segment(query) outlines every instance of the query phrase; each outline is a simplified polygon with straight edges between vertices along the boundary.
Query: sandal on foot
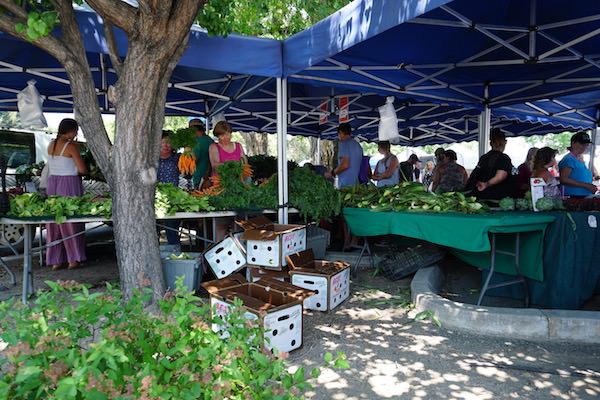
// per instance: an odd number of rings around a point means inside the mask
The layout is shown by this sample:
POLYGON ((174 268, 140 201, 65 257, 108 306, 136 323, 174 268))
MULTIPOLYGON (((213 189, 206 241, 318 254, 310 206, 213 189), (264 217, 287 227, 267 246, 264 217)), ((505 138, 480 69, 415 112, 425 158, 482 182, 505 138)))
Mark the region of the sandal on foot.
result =
POLYGON ((69 264, 67 268, 69 270, 71 270, 79 267, 80 265, 80 264, 76 262, 74 263, 69 263, 69 264))
POLYGON ((55 264, 57 265, 53 265, 52 268, 53 271, 59 270, 65 267, 64 266, 63 264, 55 264))

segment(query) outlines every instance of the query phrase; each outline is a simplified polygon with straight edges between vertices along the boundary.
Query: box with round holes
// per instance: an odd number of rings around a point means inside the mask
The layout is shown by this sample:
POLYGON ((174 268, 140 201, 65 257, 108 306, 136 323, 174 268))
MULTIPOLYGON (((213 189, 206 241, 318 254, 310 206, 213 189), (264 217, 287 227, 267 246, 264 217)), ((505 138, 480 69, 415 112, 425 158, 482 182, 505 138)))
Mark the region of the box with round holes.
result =
MULTIPOLYGON (((265 340, 264 344, 267 349, 276 349, 281 352, 289 352, 302 346, 303 336, 303 300, 312 295, 312 291, 304 289, 282 282, 268 278, 264 278, 254 283, 247 283, 240 274, 235 274, 230 277, 217 281, 206 282, 202 286, 209 291, 212 316, 224 317, 229 313, 235 298, 241 299, 243 305, 245 319, 257 321, 264 329, 265 340)), ((227 325, 213 324, 213 331, 220 333, 222 338, 229 337, 227 325)))
POLYGON ((246 221, 236 221, 244 230, 241 239, 246 241, 246 253, 247 263, 272 269, 281 270, 283 266, 287 265, 287 256, 293 254, 306 248, 306 226, 302 225, 279 224, 275 224, 263 215, 246 221))
POLYGON ((244 250, 236 238, 230 235, 220 242, 214 244, 205 251, 204 256, 208 264, 215 275, 219 279, 226 277, 246 266, 246 256, 244 250))
POLYGON ((308 289, 314 292, 314 296, 304 299, 304 308, 312 310, 325 311, 332 310, 338 306, 349 297, 350 289, 350 264, 342 261, 332 261, 315 260, 311 248, 307 250, 288 256, 288 267, 290 270, 290 280, 293 285, 308 289))
POLYGON ((286 266, 281 269, 283 270, 276 270, 268 269, 248 264, 246 266, 246 277, 247 281, 252 283, 264 278, 271 278, 275 279, 279 281, 288 282, 290 281, 289 271, 286 266))

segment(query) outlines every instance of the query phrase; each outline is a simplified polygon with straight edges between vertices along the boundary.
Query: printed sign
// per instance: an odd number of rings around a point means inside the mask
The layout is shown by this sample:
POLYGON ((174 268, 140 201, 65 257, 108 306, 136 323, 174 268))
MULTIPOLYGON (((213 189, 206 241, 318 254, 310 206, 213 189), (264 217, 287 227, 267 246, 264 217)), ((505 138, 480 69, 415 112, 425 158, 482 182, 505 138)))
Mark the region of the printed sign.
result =
POLYGON ((327 124, 328 120, 328 115, 329 103, 328 105, 329 99, 326 99, 320 104, 319 108, 320 112, 319 121, 319 125, 327 124))
POLYGON ((339 123, 344 123, 349 122, 349 107, 348 96, 342 96, 340 97, 339 98, 339 123))

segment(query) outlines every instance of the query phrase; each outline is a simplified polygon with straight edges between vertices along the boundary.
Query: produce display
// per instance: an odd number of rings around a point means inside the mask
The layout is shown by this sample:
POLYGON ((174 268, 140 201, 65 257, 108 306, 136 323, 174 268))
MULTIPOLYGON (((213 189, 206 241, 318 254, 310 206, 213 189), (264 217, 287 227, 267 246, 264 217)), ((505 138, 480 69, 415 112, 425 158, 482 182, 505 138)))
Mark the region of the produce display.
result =
POLYGON ((112 214, 112 199, 108 197, 101 197, 88 194, 80 197, 58 196, 50 196, 46 198, 37 193, 26 193, 14 197, 10 199, 10 208, 9 215, 19 217, 40 217, 54 216, 56 222, 61 223, 65 222, 67 218, 75 216, 101 216, 109 219, 112 214))
POLYGON ((100 168, 97 164, 89 148, 85 145, 81 145, 80 150, 81 155, 84 162, 86 166, 87 172, 87 177, 93 180, 101 182, 107 182, 100 168))
MULTIPOLYGON (((58 196, 50 196, 46 198, 37 193, 27 193, 11 197, 9 215, 22 218, 31 217, 43 217, 54 216, 56 223, 64 223, 67 218, 77 216, 101 216, 108 219, 112 216, 112 199, 108 196, 95 196, 88 194, 80 197, 58 196)), ((167 215, 172 215, 178 212, 192 212, 209 211, 213 209, 206 198, 198 198, 168 183, 161 183, 157 185, 155 197, 155 210, 157 218, 161 218, 167 215)))
MULTIPOLYGON (((212 178, 214 186, 207 190, 193 192, 195 196, 208 197, 210 204, 217 209, 221 210, 266 208, 273 209, 277 207, 278 198, 277 193, 278 182, 276 174, 257 186, 248 179, 250 170, 240 162, 227 162, 217 168, 217 176, 212 178)), ((305 220, 312 220, 316 221, 339 214, 341 205, 339 193, 335 188, 321 176, 316 174, 307 167, 299 168, 290 169, 289 176, 289 206, 297 208, 305 220)))
MULTIPOLYGON (((256 155, 248 157, 248 163, 251 167, 254 172, 254 180, 261 181, 269 178, 273 175, 277 173, 277 158, 273 156, 263 155, 256 155)), ((298 164, 294 161, 288 160, 288 172, 298 168, 298 164)))
POLYGON ((476 201, 475 197, 470 197, 458 192, 451 192, 439 194, 427 192, 421 183, 404 182, 398 185, 379 188, 373 185, 358 185, 342 192, 343 203, 345 207, 369 208, 374 211, 399 211, 422 212, 446 212, 481 213, 489 210, 486 206, 476 201))
POLYGON ((191 176, 194 172, 196 168, 196 159, 192 149, 196 143, 196 133, 194 129, 190 128, 182 128, 184 129, 179 129, 169 135, 169 141, 174 149, 184 148, 184 152, 180 156, 178 163, 178 167, 181 173, 186 176, 191 176))
POLYGON ((156 187, 155 196, 155 213, 158 218, 170 215, 174 215, 177 212, 192 212, 211 211, 214 209, 209 203, 208 199, 200 197, 194 196, 184 190, 176 187, 170 183, 158 183, 156 187))
POLYGON ((600 197, 591 197, 589 198, 569 198, 564 201, 564 206, 567 210, 574 211, 600 211, 600 197))
MULTIPOLYGON (((507 211, 516 210, 526 211, 529 210, 533 210, 533 206, 531 198, 526 195, 526 198, 520 198, 516 199, 509 197, 502 198, 499 202, 499 207, 503 210, 507 211)), ((562 200, 559 198, 554 198, 542 197, 536 201, 536 208, 540 211, 561 210, 565 209, 562 200)))

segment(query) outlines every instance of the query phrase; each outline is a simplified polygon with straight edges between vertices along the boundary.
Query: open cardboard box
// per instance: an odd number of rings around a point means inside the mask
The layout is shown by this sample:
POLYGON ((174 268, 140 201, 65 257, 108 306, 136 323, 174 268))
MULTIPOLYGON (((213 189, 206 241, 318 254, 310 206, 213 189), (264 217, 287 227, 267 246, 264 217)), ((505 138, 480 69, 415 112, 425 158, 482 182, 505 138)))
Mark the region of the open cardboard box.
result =
MULTIPOLYGON (((301 347, 303 334, 303 301, 309 296, 314 295, 312 291, 304 289, 270 278, 264 278, 254 283, 249 283, 238 273, 222 279, 201 284, 210 293, 210 301, 211 311, 222 317, 228 314, 235 298, 241 299, 245 311, 244 315, 247 319, 256 321, 264 328, 265 340, 265 347, 269 349, 275 348, 279 351, 288 352, 301 347)), ((212 331, 221 332, 221 337, 228 337, 227 327, 213 323, 212 331)))
POLYGON ((306 247, 306 227, 302 225, 276 224, 264 216, 260 216, 244 221, 237 221, 235 222, 245 230, 240 239, 246 241, 246 256, 247 263, 272 269, 281 270, 287 263, 286 256, 305 249, 306 247))
POLYGON ((350 290, 349 286, 350 278, 350 264, 342 261, 334 261, 314 260, 312 249, 308 249, 298 253, 288 256, 288 266, 290 270, 291 284, 314 291, 315 295, 304 300, 304 307, 307 309, 323 311, 332 310, 349 297, 350 290))
POLYGON ((261 279, 266 278, 271 278, 279 281, 286 282, 290 282, 289 271, 287 267, 282 267, 282 270, 274 270, 261 267, 259 266, 247 265, 247 272, 246 279, 250 282, 255 282, 261 279))

